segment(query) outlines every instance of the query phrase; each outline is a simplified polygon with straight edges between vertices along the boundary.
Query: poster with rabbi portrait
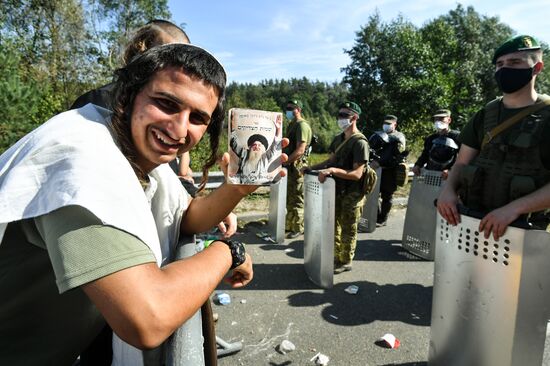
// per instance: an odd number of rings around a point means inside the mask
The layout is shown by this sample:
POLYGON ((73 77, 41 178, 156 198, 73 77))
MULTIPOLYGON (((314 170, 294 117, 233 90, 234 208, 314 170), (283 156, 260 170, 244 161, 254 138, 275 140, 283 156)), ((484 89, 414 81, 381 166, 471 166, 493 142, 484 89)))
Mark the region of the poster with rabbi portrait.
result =
POLYGON ((282 113, 248 109, 234 108, 229 111, 228 122, 229 147, 230 161, 226 179, 228 183, 236 184, 267 185, 271 184, 278 180, 281 167, 282 113))

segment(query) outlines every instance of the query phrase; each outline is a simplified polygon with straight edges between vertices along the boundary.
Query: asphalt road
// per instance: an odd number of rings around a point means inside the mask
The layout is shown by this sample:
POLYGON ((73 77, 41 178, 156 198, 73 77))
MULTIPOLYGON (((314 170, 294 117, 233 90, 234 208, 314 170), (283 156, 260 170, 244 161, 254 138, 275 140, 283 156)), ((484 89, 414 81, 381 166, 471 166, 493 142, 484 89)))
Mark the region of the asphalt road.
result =
POLYGON ((220 358, 219 365, 272 365, 314 365, 312 358, 319 352, 329 357, 329 365, 427 365, 428 355, 433 277, 433 263, 411 255, 400 246, 405 213, 405 209, 394 209, 386 226, 370 234, 360 233, 352 271, 336 275, 332 289, 321 289, 308 279, 303 266, 303 236, 280 244, 272 244, 261 239, 255 234, 267 230, 262 222, 250 222, 236 237, 247 244, 247 250, 253 256, 255 275, 253 282, 244 289, 234 290, 221 284, 218 289, 229 294, 232 302, 227 305, 212 305, 219 318, 216 327, 217 335, 227 342, 242 342, 243 347, 240 352, 220 358), (377 339, 390 332, 402 342, 397 350, 379 347, 377 339), (284 339, 292 342, 297 349, 288 353, 281 352, 279 346, 284 339), (344 291, 350 285, 358 286, 358 294, 352 295, 344 291))

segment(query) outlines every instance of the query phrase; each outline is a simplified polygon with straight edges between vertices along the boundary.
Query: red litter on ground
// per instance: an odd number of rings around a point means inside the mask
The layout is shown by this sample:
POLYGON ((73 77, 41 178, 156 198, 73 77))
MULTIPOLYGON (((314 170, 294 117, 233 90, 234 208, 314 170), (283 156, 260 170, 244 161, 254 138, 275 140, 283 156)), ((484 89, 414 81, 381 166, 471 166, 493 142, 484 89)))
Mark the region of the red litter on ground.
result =
POLYGON ((397 349, 400 345, 400 341, 392 334, 388 333, 386 334, 379 339, 380 343, 381 343, 388 348, 397 349))

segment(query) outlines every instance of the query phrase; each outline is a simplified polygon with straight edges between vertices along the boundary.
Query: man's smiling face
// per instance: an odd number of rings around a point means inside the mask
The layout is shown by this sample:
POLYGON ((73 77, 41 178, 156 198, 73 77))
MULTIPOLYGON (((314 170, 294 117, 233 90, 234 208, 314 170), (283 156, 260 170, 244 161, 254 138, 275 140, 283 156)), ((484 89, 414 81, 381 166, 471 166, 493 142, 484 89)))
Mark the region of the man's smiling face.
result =
POLYGON ((218 94, 213 87, 194 77, 190 77, 179 68, 173 67, 168 67, 159 71, 152 77, 150 82, 139 92, 135 99, 131 119, 131 134, 137 153, 137 163, 144 172, 149 172, 161 164, 170 162, 180 153, 188 151, 200 141, 207 128, 218 102, 218 94))

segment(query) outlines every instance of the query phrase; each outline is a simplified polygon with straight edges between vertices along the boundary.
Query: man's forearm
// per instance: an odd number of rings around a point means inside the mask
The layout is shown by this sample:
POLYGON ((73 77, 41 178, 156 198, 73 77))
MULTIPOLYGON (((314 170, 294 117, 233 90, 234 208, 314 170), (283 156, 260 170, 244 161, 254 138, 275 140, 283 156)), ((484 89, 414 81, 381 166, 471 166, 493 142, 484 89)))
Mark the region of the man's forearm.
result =
POLYGON ((457 191, 459 184, 459 178, 461 173, 461 169, 466 165, 458 162, 457 161, 449 171, 448 177, 446 181, 445 182, 445 188, 448 189, 452 189, 454 193, 455 192, 457 191))
POLYGON ((328 167, 329 167, 330 161, 330 159, 328 159, 320 163, 313 165, 314 166, 309 166, 309 169, 314 170, 324 169, 328 167))
POLYGON ((296 149, 289 157, 286 163, 288 165, 293 163, 299 159, 300 159, 303 154, 304 153, 299 153, 296 149))
POLYGON ((519 215, 526 214, 543 210, 550 208, 550 183, 547 184, 533 192, 527 195, 517 199, 507 204, 512 207, 519 215))
POLYGON ((290 154, 286 163, 286 165, 292 164, 293 163, 299 159, 304 155, 306 147, 306 143, 305 142, 301 142, 291 154, 290 154))
POLYGON ((192 200, 182 221, 181 228, 183 233, 192 234, 203 232, 215 226, 225 218, 234 208, 240 201, 244 197, 255 190, 258 186, 234 185, 225 183, 215 190, 207 196, 199 197, 192 200))
POLYGON ((110 274, 83 286, 84 291, 98 308, 112 328, 122 339, 138 348, 148 348, 155 347, 163 341, 179 326, 196 312, 220 282, 231 266, 231 254, 227 245, 215 241, 210 247, 190 258, 173 262, 160 270, 155 263, 138 265, 110 274))
POLYGON ((424 167, 428 160, 428 152, 425 148, 415 163, 415 165, 420 167, 424 167))
POLYGON ((339 178, 347 180, 356 181, 358 181, 362 177, 365 164, 361 164, 363 165, 358 166, 351 170, 347 170, 339 168, 330 168, 331 172, 332 175, 339 178))

